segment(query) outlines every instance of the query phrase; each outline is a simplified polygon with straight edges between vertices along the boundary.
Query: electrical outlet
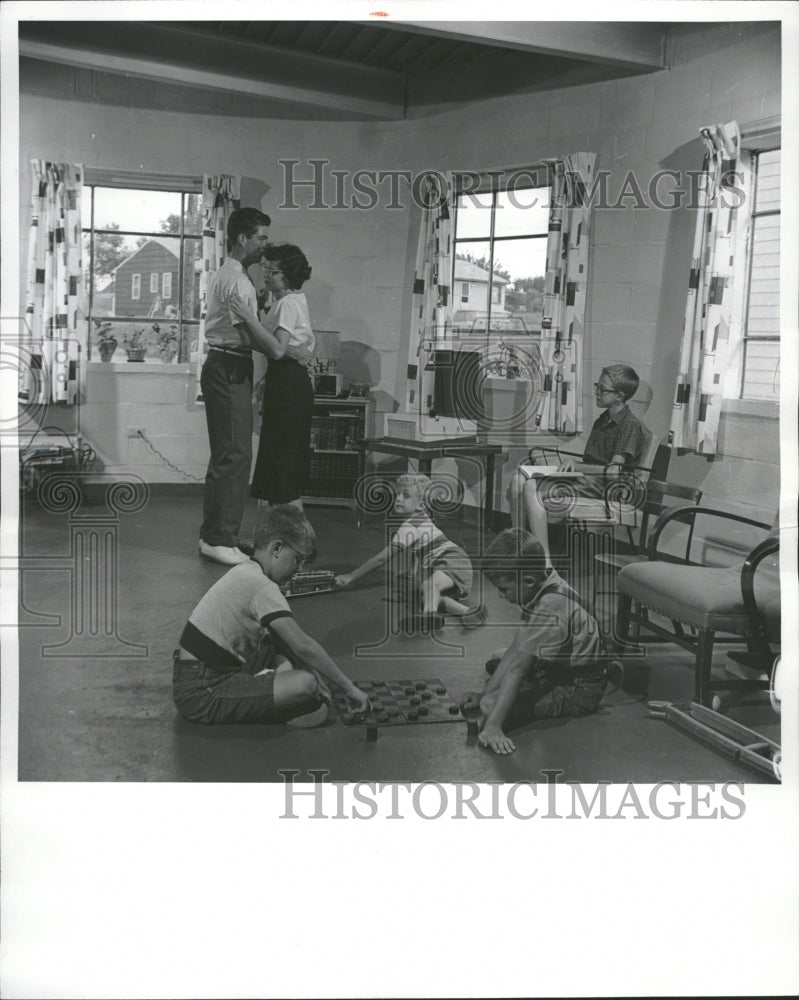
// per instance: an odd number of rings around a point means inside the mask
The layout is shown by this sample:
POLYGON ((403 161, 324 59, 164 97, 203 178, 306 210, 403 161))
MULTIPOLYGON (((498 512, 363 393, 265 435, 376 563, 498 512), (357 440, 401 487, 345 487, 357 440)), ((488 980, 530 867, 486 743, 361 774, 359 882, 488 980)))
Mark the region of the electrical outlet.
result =
POLYGON ((135 438, 142 437, 146 434, 146 429, 142 427, 127 427, 127 438, 135 438))

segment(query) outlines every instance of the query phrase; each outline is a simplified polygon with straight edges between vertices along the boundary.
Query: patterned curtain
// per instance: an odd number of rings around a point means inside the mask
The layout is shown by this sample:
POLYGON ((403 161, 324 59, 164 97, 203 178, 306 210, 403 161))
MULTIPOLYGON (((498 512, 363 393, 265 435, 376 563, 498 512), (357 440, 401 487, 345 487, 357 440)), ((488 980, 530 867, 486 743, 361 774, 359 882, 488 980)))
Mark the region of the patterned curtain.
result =
POLYGON ((31 159, 32 176, 31 221, 29 247, 26 322, 22 333, 21 354, 29 359, 20 367, 19 399, 23 404, 59 402, 72 405, 80 402, 85 382, 85 364, 88 336, 82 268, 81 200, 84 168, 80 165, 56 163, 31 159))
POLYGON ((444 340, 450 335, 452 325, 451 306, 453 181, 451 172, 427 174, 421 190, 422 202, 422 216, 419 234, 412 296, 412 310, 409 346, 406 397, 406 412, 420 412, 423 367, 425 362, 423 351, 425 343, 444 340))
POLYGON ((542 325, 543 392, 536 416, 537 429, 573 435, 583 430, 581 371, 584 340, 584 323, 588 274, 588 262, 591 206, 585 192, 592 187, 597 154, 582 152, 547 161, 552 184, 542 325))
POLYGON ((211 275, 221 266, 227 255, 227 223, 232 212, 240 207, 240 192, 241 180, 238 175, 203 175, 203 211, 204 215, 203 238, 203 264, 200 276, 199 292, 200 300, 200 320, 198 338, 197 383, 197 402, 203 402, 200 386, 200 375, 207 352, 204 334, 208 286, 211 275))
POLYGON ((699 179, 696 226, 682 338, 680 363, 672 412, 669 439, 672 447, 688 449, 704 455, 714 455, 717 449, 719 420, 727 372, 740 364, 740 359, 731 354, 730 343, 741 344, 740 327, 743 308, 746 251, 749 223, 749 202, 752 188, 751 156, 740 148, 740 132, 736 121, 723 125, 713 125, 699 130, 706 147, 702 174, 699 179))

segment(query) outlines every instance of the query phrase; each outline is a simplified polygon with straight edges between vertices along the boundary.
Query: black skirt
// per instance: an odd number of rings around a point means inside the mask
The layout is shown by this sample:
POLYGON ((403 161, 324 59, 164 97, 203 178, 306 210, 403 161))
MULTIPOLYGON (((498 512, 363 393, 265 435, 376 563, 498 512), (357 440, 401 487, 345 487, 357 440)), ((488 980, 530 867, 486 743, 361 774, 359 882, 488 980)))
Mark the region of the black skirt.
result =
POLYGON ((310 438, 313 409, 313 386, 305 368, 291 357, 277 360, 270 360, 265 378, 263 412, 259 443, 251 490, 252 497, 278 504, 288 503, 299 498, 305 490, 310 470, 310 438))

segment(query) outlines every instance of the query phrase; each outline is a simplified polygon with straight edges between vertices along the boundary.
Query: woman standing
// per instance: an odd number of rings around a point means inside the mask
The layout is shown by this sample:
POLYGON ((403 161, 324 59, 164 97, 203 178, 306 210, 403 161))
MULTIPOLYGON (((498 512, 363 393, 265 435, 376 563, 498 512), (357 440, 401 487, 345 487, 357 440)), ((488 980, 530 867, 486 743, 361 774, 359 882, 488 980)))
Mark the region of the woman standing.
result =
POLYGON ((267 288, 272 293, 273 303, 263 323, 267 336, 256 337, 269 362, 264 383, 263 417, 251 491, 252 497, 275 504, 291 503, 302 509, 300 498, 308 478, 310 467, 310 438, 313 407, 313 387, 308 368, 313 357, 315 344, 306 297, 300 290, 311 274, 311 268, 304 254, 298 247, 286 244, 270 246, 265 254, 267 288))

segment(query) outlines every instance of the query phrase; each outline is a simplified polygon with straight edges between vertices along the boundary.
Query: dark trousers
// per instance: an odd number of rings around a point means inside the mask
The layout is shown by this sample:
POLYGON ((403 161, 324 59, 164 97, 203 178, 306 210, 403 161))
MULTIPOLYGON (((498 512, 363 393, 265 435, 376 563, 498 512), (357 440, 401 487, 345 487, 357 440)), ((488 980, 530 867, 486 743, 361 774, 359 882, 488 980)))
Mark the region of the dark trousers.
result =
POLYGON ((252 358, 210 350, 202 369, 201 386, 204 399, 211 454, 205 480, 204 517, 200 536, 208 545, 235 547, 248 495, 249 476, 252 457, 252 401, 253 365, 252 358))
POLYGON ((264 386, 264 403, 262 423, 251 491, 254 497, 277 504, 284 504, 299 499, 306 487, 310 469, 310 438, 313 413, 313 387, 304 367, 292 358, 269 361, 264 386))

